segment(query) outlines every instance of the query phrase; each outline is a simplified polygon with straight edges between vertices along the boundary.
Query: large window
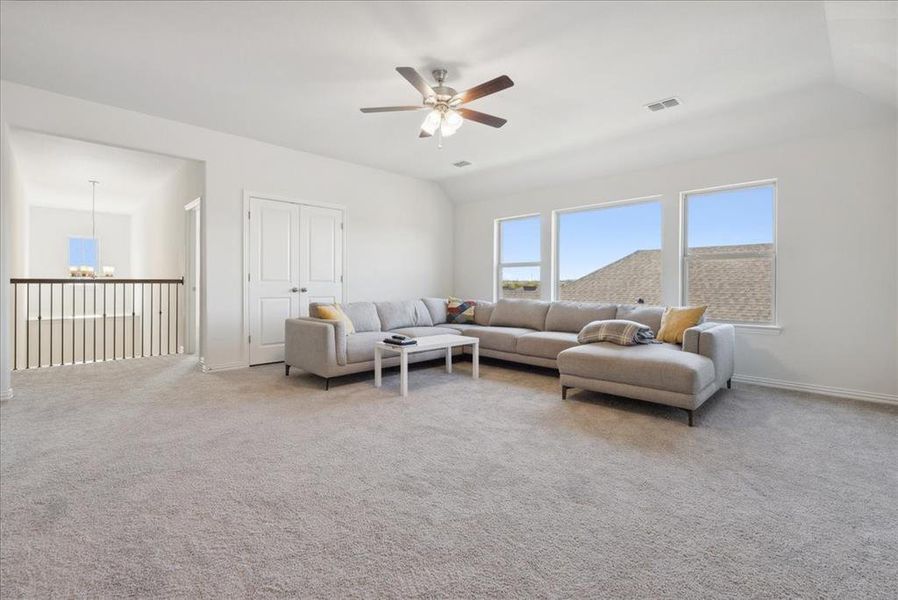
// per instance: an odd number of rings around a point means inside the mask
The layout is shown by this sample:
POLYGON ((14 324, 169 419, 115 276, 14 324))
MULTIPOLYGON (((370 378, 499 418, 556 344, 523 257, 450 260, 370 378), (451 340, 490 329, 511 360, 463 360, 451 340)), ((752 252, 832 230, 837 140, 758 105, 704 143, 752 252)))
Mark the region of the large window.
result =
POLYGON ((773 324, 775 320, 775 181, 684 193, 684 210, 685 238, 683 264, 683 303, 690 305, 708 305, 708 319, 740 323, 773 324))
POLYGON ((557 212, 557 298, 563 300, 590 301, 631 304, 642 300, 648 304, 662 304, 661 279, 661 206, 659 201, 636 201, 601 207, 557 212))
POLYGON ((69 237, 68 263, 69 267, 81 268, 84 267, 90 267, 97 271, 98 269, 98 242, 96 238, 69 237))
POLYGON ((529 216, 497 220, 498 252, 497 266, 498 298, 526 298, 537 299, 541 298, 540 283, 540 216, 529 216))

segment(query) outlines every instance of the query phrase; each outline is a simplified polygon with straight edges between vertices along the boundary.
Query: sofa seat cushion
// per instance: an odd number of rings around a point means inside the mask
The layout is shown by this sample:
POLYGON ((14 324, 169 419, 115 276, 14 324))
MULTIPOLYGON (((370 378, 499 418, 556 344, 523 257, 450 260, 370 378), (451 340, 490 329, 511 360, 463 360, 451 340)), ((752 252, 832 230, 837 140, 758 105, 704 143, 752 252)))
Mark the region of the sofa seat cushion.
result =
POLYGON ((398 328, 390 331, 389 333, 392 333, 404 335, 414 338, 448 334, 453 334, 457 335, 461 332, 453 328, 444 326, 435 326, 431 327, 410 327, 398 328))
POLYGON ((477 337, 480 341, 480 347, 487 349, 513 353, 516 352, 517 339, 525 335, 536 331, 532 329, 509 327, 480 326, 463 332, 464 336, 477 337))
POLYGON ((550 331, 537 332, 524 335, 518 338, 516 348, 517 353, 527 355, 552 359, 555 360, 560 352, 567 349, 578 345, 577 337, 576 333, 550 331))
POLYGON ((346 336, 346 362, 349 364, 374 360, 374 348, 375 344, 390 336, 388 332, 362 332, 346 336))
POLYGON ((559 371, 563 374, 575 375, 580 377, 669 391, 692 395, 697 393, 715 381, 714 363, 707 357, 683 351, 675 344, 652 344, 632 346, 620 346, 606 342, 600 342, 571 348, 561 352, 557 359, 559 371))
POLYGON ((454 330, 454 332, 459 333, 463 335, 469 335, 469 331, 477 329, 484 328, 482 326, 473 323, 461 324, 447 323, 441 326, 443 327, 450 328, 454 330))

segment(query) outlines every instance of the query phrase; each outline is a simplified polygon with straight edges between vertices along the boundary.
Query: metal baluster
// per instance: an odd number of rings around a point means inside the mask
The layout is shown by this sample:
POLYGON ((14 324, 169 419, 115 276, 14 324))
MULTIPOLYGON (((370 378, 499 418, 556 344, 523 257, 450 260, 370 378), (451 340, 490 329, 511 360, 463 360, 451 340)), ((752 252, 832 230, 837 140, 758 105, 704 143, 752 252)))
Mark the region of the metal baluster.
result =
POLYGON ((115 283, 112 283, 113 287, 113 360, 117 359, 116 353, 117 341, 116 329, 117 321, 116 315, 117 301, 117 287, 115 283))
POLYGON ((145 357, 145 344, 146 318, 145 319, 146 312, 146 305, 145 300, 146 296, 145 291, 145 283, 141 283, 142 314, 141 339, 141 346, 142 352, 141 357, 145 357))
POLYGON ((107 337, 106 333, 107 323, 107 289, 104 281, 102 285, 103 293, 103 357, 103 361, 105 361, 107 356, 106 347, 106 341, 107 337))
POLYGON ((76 286, 73 281, 72 288, 72 355, 72 365, 76 364, 76 354, 75 347, 76 339, 75 327, 76 305, 76 286))
POLYGON ((38 368, 41 368, 42 356, 42 293, 42 284, 38 284, 38 354, 38 368))
POLYGON ((26 284, 26 318, 25 322, 26 330, 26 369, 30 368, 31 361, 30 360, 30 284, 26 284))
POLYGON ((179 354, 179 288, 179 284, 175 284, 175 317, 176 315, 175 324, 175 352, 179 354))
POLYGON ((135 295, 136 284, 132 282, 132 358, 136 358, 135 345, 135 317, 136 319, 135 304, 136 300, 135 295))
POLYGON ((97 323, 96 319, 97 313, 97 297, 96 295, 97 287, 95 282, 92 283, 93 293, 93 314, 92 318, 93 322, 93 345, 92 362, 96 362, 97 346, 97 323))
POLYGON ((157 320, 158 326, 159 351, 159 355, 162 355, 162 346, 161 323, 163 311, 162 308, 162 284, 160 283, 158 284, 159 307, 157 320))
POLYGON ((18 345, 17 340, 18 305, 17 294, 18 284, 13 284, 14 292, 14 316, 13 323, 14 327, 13 346, 14 346, 13 351, 14 356, 13 365, 13 370, 16 370, 18 366, 17 359, 17 349, 18 345))
POLYGON ((151 282, 150 287, 150 328, 149 326, 150 333, 150 345, 149 350, 150 356, 153 356, 153 329, 152 325, 153 313, 153 285, 151 282))
POLYGON ((82 291, 82 364, 86 364, 86 283, 81 283, 82 291))
POLYGON ((54 284, 50 283, 50 328, 49 351, 49 366, 53 366, 53 325, 54 321, 53 308, 53 303, 54 298, 53 291, 53 285, 54 284))
POLYGON ((171 354, 171 313, 171 283, 167 284, 167 301, 168 305, 167 316, 167 327, 168 349, 168 354, 171 354))

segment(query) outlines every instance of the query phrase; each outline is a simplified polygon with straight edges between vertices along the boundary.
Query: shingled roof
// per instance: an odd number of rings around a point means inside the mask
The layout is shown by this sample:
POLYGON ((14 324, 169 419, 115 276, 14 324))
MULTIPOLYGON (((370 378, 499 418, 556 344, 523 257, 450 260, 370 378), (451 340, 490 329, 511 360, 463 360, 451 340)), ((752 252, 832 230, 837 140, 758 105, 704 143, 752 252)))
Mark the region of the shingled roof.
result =
MULTIPOLYGON (((689 265, 689 304, 694 305, 709 304, 708 318, 721 320, 752 322, 768 322, 772 320, 772 258, 736 258, 701 260, 702 256, 710 254, 730 254, 766 252, 772 250, 771 244, 716 246, 690 249, 690 253, 694 258, 689 265)), ((631 304, 641 297, 647 304, 663 305, 661 286, 661 250, 638 250, 575 280, 561 281, 558 297, 562 300, 591 301, 631 304)), ((503 298, 539 297, 539 291, 526 291, 519 288, 514 290, 503 290, 503 298)))

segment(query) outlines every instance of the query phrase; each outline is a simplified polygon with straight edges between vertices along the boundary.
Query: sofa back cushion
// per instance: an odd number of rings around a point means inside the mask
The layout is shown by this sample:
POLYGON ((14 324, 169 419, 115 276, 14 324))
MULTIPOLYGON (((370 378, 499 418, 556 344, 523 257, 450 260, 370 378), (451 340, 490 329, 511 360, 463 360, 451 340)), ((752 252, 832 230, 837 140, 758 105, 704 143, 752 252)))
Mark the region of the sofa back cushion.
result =
POLYGON ((360 332, 381 331, 381 323, 374 303, 370 302, 354 302, 341 305, 343 311, 349 318, 352 322, 356 332, 360 332))
POLYGON ((382 302, 375 303, 377 313, 382 329, 386 331, 406 327, 432 326, 433 322, 429 312, 422 300, 408 300, 406 301, 382 302))
POLYGON ((665 308, 661 306, 638 305, 619 305, 617 312, 616 319, 624 319, 641 323, 651 328, 653 333, 657 335, 660 329, 661 321, 665 308))
POLYGON ((475 307, 474 318, 474 323, 478 325, 486 326, 490 325, 491 316, 495 307, 495 302, 476 300, 477 303, 475 307))
POLYGON ((447 298, 442 298, 427 297, 421 299, 430 314, 433 325, 443 324, 447 322, 447 298))
POLYGON ((550 303, 542 301, 521 299, 499 299, 494 308, 490 320, 490 326, 504 326, 526 328, 540 330, 545 330, 546 317, 550 303))
POLYGON ((594 321, 615 319, 617 312, 617 305, 609 304, 561 301, 551 303, 546 316, 545 331, 552 331, 577 333, 587 324, 594 321))

